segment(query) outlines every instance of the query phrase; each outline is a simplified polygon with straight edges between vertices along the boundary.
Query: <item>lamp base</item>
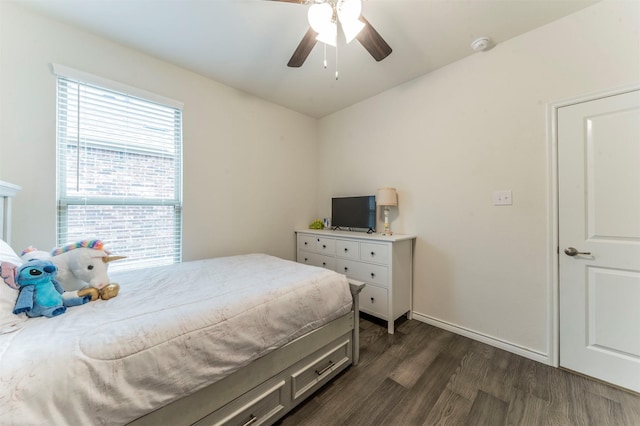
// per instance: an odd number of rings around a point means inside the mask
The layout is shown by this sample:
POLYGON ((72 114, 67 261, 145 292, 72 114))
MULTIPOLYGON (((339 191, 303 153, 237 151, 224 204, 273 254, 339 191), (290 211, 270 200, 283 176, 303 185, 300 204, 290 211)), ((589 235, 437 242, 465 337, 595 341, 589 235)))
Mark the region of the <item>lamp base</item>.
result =
POLYGON ((389 219, 389 208, 385 206, 384 211, 385 220, 384 223, 384 231, 380 234, 386 236, 391 236, 392 232, 390 228, 389 219))

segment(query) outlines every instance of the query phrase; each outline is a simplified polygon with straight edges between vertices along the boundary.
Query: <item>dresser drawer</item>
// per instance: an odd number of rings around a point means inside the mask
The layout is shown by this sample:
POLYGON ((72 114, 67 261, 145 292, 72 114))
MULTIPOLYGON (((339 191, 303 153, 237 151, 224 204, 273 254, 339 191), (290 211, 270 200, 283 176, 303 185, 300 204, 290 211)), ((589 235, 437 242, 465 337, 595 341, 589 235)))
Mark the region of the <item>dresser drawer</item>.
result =
POLYGON ((336 240, 334 239, 328 238, 316 237, 316 252, 330 256, 335 256, 336 252, 336 240))
POLYGON ((301 234, 297 234, 297 249, 300 250, 302 249, 307 251, 311 251, 315 252, 316 238, 316 237, 308 235, 301 234))
POLYGON ((388 319, 388 294, 387 289, 378 287, 373 285, 366 285, 359 295, 360 310, 383 319, 388 319))
POLYGON ((310 235, 298 234, 297 239, 297 246, 298 250, 304 250, 329 256, 335 256, 335 251, 336 243, 335 239, 330 238, 318 237, 310 235))
POLYGON ((321 356, 316 356, 298 370, 291 374, 292 384, 292 396, 294 400, 304 396, 306 392, 318 386, 322 382, 326 381, 331 377, 333 372, 339 369, 346 363, 350 363, 349 356, 350 347, 348 339, 331 346, 321 356))
POLYGON ((297 258, 297 262, 306 264, 314 266, 323 267, 331 270, 335 270, 336 266, 336 258, 306 251, 298 250, 297 258))
POLYGON ((360 258, 359 249, 360 245, 357 241, 345 240, 336 240, 336 255, 339 257, 349 259, 357 260, 360 258))
POLYGON ((388 276, 388 267, 384 266, 343 259, 336 259, 335 270, 348 276, 367 283, 372 283, 387 288, 389 287, 388 276))
POLYGON ((251 391, 225 406, 218 411, 202 419, 195 424, 196 426, 215 425, 244 425, 249 424, 256 425, 273 423, 268 421, 284 408, 288 395, 286 395, 285 380, 281 379, 274 382, 270 381, 251 391), (220 421, 214 421, 214 418, 223 419, 220 421))
POLYGON ((372 262, 385 265, 389 265, 389 247, 383 244, 367 243, 360 243, 360 259, 364 261, 372 262))

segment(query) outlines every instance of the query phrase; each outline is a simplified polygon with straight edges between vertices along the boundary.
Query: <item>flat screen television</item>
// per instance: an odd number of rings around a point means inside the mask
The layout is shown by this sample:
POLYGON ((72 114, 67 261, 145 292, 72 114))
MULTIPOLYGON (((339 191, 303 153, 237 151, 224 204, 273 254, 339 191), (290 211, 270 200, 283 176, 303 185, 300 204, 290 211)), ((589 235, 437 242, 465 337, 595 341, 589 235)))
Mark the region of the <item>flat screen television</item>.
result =
POLYGON ((340 229, 344 230, 355 229, 363 229, 369 232, 375 232, 376 216, 376 207, 375 196, 339 197, 332 198, 332 211, 331 224, 334 229, 340 229))

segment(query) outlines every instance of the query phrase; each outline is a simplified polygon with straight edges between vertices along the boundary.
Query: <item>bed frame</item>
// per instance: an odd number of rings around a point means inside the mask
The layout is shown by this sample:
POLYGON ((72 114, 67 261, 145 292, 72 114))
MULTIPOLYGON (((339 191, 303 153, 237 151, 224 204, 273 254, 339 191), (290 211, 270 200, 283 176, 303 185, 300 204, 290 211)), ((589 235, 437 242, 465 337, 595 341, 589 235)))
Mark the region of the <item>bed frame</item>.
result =
MULTIPOLYGON (((350 365, 357 365, 359 357, 359 294, 365 283, 349 279, 349 283, 353 301, 353 308, 349 313, 325 325, 254 361, 221 380, 145 415, 129 423, 136 426, 166 424, 177 425, 260 425, 271 424, 275 422, 350 365)), ((0 237, 10 244, 11 218, 11 198, 21 190, 20 186, 0 181, 0 237)))
POLYGON ((359 294, 365 283, 349 280, 353 301, 353 311, 327 324, 256 360, 227 377, 194 393, 167 405, 130 423, 136 426, 166 424, 177 425, 194 424, 198 426, 211 425, 257 425, 272 424, 350 365, 357 365, 359 357, 359 294))
POLYGON ((22 188, 19 186, 2 181, 0 181, 0 239, 4 240, 7 244, 11 244, 11 198, 17 194, 22 188))

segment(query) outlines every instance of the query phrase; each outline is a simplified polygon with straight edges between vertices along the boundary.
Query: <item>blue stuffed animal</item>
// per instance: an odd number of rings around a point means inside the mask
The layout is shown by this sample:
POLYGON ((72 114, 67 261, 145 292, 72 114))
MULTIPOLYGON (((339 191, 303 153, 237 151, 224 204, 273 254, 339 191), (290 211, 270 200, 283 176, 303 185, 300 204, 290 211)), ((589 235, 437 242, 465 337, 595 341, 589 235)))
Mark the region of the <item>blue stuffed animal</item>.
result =
POLYGON ((57 272, 56 266, 50 260, 33 259, 23 264, 17 271, 15 282, 19 286, 20 292, 13 311, 14 314, 26 313, 28 317, 36 317, 40 316, 53 317, 62 314, 66 311, 66 307, 78 305, 86 303, 90 300, 90 296, 70 298, 62 298, 63 289, 54 278, 57 272))

